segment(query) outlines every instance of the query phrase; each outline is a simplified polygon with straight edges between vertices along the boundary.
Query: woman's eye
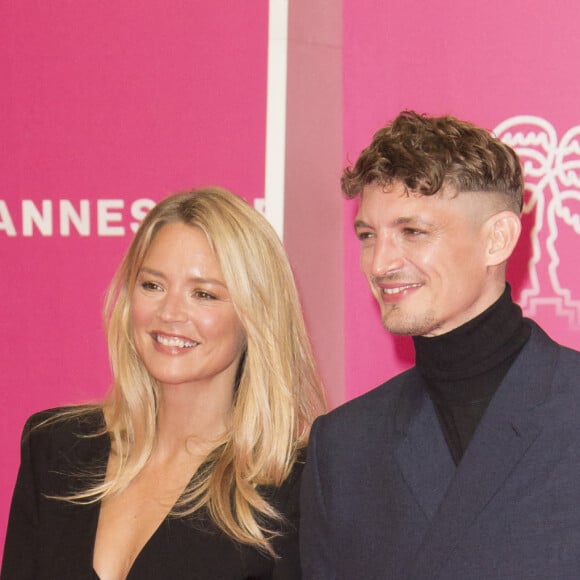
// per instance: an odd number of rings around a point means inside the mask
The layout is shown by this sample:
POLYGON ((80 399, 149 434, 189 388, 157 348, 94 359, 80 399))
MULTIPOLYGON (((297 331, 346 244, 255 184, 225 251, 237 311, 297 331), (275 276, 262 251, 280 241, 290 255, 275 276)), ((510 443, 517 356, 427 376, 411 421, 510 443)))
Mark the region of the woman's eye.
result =
POLYGON ((145 281, 141 282, 141 287, 145 290, 153 291, 161 289, 160 288, 160 287, 157 283, 149 281, 145 281))
POLYGON ((197 298, 205 300, 214 300, 216 297, 212 294, 206 291, 202 290, 198 290, 194 291, 194 296, 197 298))

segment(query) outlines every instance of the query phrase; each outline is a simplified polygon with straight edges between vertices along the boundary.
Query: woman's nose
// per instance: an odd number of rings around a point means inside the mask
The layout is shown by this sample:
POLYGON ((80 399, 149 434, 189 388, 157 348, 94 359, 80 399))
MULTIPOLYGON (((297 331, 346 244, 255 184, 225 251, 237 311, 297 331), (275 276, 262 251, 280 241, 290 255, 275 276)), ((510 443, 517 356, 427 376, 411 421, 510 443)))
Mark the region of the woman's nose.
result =
POLYGON ((169 292, 165 295, 161 304, 159 314, 161 319, 168 322, 183 321, 187 319, 187 312, 186 299, 178 294, 169 292))

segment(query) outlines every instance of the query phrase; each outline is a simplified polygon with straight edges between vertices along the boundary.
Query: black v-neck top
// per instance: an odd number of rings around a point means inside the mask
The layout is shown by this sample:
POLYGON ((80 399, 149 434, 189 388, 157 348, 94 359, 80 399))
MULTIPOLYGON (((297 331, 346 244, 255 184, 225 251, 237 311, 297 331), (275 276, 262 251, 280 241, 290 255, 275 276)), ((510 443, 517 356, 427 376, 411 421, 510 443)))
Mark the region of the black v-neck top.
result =
MULTIPOLYGON (((64 495, 83 485, 72 474, 104 472, 110 448, 108 436, 94 436, 104 425, 101 411, 36 429, 32 428, 56 411, 47 411, 33 416, 27 423, 23 436, 21 464, 12 502, 0 580, 53 580, 57 579, 92 580, 99 579, 93 568, 93 554, 100 504, 81 506, 47 498, 46 495, 64 495)), ((206 512, 202 510, 190 518, 166 518, 141 551, 127 576, 129 580, 189 579, 194 580, 296 580, 300 578, 297 530, 299 511, 298 505, 300 481, 303 463, 297 462, 288 478, 280 488, 265 488, 261 491, 285 517, 285 523, 279 526, 280 536, 273 541, 273 547, 280 557, 276 561, 252 547, 235 542, 218 529, 206 512)))
POLYGON ((413 337, 416 353, 416 367, 427 383, 427 390, 436 408, 444 435, 455 463, 459 463, 478 425, 503 378, 529 337, 532 330, 523 317, 520 307, 511 300, 511 288, 507 284, 503 294, 492 306, 472 320, 448 333, 434 337, 413 337))

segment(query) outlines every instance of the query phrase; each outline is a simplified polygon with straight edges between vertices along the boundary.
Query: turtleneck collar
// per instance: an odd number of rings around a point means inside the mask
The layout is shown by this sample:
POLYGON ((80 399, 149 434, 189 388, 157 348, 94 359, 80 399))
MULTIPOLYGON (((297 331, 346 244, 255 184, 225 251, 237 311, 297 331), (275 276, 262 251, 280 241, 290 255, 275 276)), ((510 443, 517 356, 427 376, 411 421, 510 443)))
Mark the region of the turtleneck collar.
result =
POLYGON ((499 299, 485 311, 467 323, 445 334, 434 337, 413 337, 416 353, 416 367, 427 381, 437 383, 441 381, 463 381, 488 372, 510 359, 521 349, 529 337, 530 329, 523 319, 520 307, 512 301, 510 285, 506 284, 505 290, 499 299))

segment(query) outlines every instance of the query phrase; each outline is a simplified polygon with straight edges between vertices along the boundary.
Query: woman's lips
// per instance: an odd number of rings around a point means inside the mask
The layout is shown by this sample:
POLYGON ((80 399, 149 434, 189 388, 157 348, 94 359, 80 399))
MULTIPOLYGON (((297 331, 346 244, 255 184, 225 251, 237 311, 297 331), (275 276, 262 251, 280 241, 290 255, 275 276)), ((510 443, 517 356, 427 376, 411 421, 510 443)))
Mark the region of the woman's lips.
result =
POLYGON ((163 346, 171 348, 192 348, 198 345, 199 343, 195 341, 182 337, 174 335, 168 335, 160 333, 150 333, 155 342, 163 346))

